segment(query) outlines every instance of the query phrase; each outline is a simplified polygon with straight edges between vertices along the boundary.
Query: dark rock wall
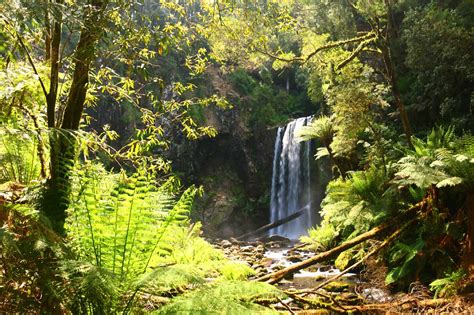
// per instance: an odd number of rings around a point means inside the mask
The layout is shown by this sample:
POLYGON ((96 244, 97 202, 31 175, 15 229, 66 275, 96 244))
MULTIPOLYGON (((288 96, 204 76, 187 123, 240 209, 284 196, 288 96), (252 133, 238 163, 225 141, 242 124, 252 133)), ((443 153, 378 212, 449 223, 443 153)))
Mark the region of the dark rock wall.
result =
POLYGON ((192 142, 185 141, 175 146, 170 157, 173 162, 174 171, 180 173, 185 185, 191 184, 202 185, 205 191, 204 195, 196 200, 192 217, 202 222, 205 234, 212 237, 226 237, 239 235, 256 228, 268 222, 269 218, 269 199, 271 182, 273 150, 276 129, 267 129, 251 130, 246 128, 245 117, 241 116, 238 110, 222 110, 214 108, 209 108, 204 112, 205 119, 204 124, 212 126, 219 132, 215 138, 207 138, 192 142))

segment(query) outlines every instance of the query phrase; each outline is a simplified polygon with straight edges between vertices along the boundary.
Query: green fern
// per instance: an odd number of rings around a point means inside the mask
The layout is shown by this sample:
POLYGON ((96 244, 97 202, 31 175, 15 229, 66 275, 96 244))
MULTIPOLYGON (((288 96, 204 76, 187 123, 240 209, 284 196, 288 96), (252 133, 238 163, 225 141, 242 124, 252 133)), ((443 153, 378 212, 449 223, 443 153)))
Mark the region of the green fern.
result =
MULTIPOLYGON (((470 154, 470 147, 450 148, 438 148, 429 152, 429 155, 419 156, 415 153, 402 158, 395 165, 397 171, 394 183, 404 186, 414 185, 420 188, 426 188, 431 185, 435 185, 439 188, 450 186, 464 185, 468 190, 474 187, 474 155, 470 154)), ((426 147, 432 146, 426 140, 426 147)))
POLYGON ((326 196, 322 201, 320 213, 323 219, 320 225, 315 230, 310 232, 309 238, 302 238, 304 242, 308 243, 310 247, 316 248, 327 247, 334 243, 338 237, 345 239, 364 232, 383 221, 387 217, 391 216, 397 207, 396 202, 396 195, 393 194, 388 184, 389 178, 384 169, 378 169, 375 166, 363 171, 351 172, 346 180, 341 178, 330 181, 326 190, 326 196))
POLYGON ((297 141, 308 141, 316 139, 320 140, 324 146, 329 146, 332 141, 334 134, 333 125, 334 125, 330 117, 322 115, 312 120, 308 126, 304 126, 299 129, 296 133, 296 137, 297 141))
POLYGON ((454 127, 452 126, 446 127, 440 126, 435 128, 427 135, 426 140, 424 140, 414 137, 412 139, 413 150, 407 150, 408 155, 413 155, 419 157, 434 157, 436 150, 443 148, 452 149, 455 142, 455 138, 454 127))
POLYGON ((466 276, 466 272, 462 269, 446 274, 446 277, 436 280, 430 283, 430 290, 434 292, 434 298, 440 297, 448 297, 452 296, 456 294, 459 288, 459 284, 462 279, 466 276))
POLYGON ((257 314, 277 313, 255 303, 258 299, 269 300, 275 300, 284 296, 283 294, 274 287, 265 283, 234 281, 225 281, 206 286, 173 299, 171 303, 159 310, 157 314, 257 314))
POLYGON ((108 173, 100 167, 90 164, 83 167, 76 177, 76 186, 70 210, 70 218, 68 224, 68 229, 73 238, 72 242, 77 244, 85 258, 98 266, 108 269, 124 280, 129 276, 133 277, 147 270, 150 262, 154 256, 168 256, 170 251, 168 240, 171 236, 166 231, 174 226, 182 226, 187 225, 191 201, 195 193, 195 189, 191 188, 186 191, 178 202, 174 203, 174 197, 167 191, 168 184, 164 184, 161 188, 155 188, 155 181, 143 171, 131 176, 122 173, 118 175, 108 173))
POLYGON ((60 283, 55 284, 62 289, 61 293, 65 298, 67 308, 71 310, 73 314, 84 314, 88 313, 92 310, 98 314, 106 314, 115 309, 119 296, 119 284, 113 275, 109 271, 89 263, 85 262, 70 260, 62 260, 60 267, 60 271, 63 276, 60 283), (69 297, 72 294, 74 298, 69 297))
MULTIPOLYGON (((190 225, 189 214, 197 188, 191 187, 184 191, 178 200, 173 193, 175 183, 172 178, 158 187, 155 179, 142 170, 128 177, 125 173, 113 174, 105 171, 102 166, 88 162, 79 169, 74 177, 73 191, 67 226, 70 242, 79 254, 81 259, 94 266, 96 271, 103 270, 111 274, 119 283, 123 303, 117 303, 116 308, 128 312, 136 310, 143 306, 141 301, 147 296, 153 296, 156 300, 155 308, 166 302, 163 296, 205 285, 205 278, 244 280, 254 272, 248 266, 228 261, 222 253, 200 237, 200 223, 190 225)), ((96 290, 102 292, 100 281, 96 290)), ((77 289, 79 293, 84 286, 80 285, 77 289)), ((78 301, 76 305, 82 305, 86 302, 78 301)))
POLYGON ((387 275, 385 280, 387 284, 392 284, 396 282, 400 282, 405 278, 413 274, 417 270, 416 265, 415 258, 419 252, 421 252, 425 244, 423 240, 419 238, 415 243, 411 244, 405 244, 401 242, 397 242, 391 250, 390 257, 390 261, 397 263, 397 267, 391 269, 387 275))
POLYGON ((34 180, 40 179, 40 175, 41 165, 37 150, 38 146, 38 141, 34 134, 36 131, 30 131, 19 129, 2 127, 0 130, 0 163, 2 166, 0 169, 0 183, 10 181, 28 185, 34 180))

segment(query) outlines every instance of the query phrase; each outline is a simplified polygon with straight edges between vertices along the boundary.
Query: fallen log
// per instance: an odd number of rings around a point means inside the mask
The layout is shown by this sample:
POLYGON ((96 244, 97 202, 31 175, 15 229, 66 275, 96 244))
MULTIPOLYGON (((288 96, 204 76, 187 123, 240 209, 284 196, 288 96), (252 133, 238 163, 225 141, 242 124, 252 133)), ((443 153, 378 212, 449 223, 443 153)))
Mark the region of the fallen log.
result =
POLYGON ((412 219, 403 226, 390 235, 387 239, 382 242, 379 246, 368 253, 360 260, 347 268, 340 273, 328 279, 320 284, 316 287, 309 290, 305 294, 316 291, 324 287, 330 283, 338 279, 350 271, 354 269, 360 265, 364 262, 370 257, 374 255, 378 252, 384 248, 399 236, 403 230, 404 230, 409 226, 416 221, 416 219, 412 219))
POLYGON ((417 210, 422 208, 426 201, 423 201, 411 207, 402 214, 389 221, 378 226, 372 229, 329 250, 316 255, 310 258, 275 272, 265 275, 255 280, 258 281, 265 281, 270 284, 276 283, 283 279, 285 276, 290 275, 300 270, 320 262, 335 258, 338 254, 363 242, 369 239, 371 239, 381 234, 394 227, 398 226, 415 215, 417 210))
POLYGON ((291 221, 301 216, 304 212, 308 206, 305 206, 296 212, 284 218, 263 226, 255 230, 242 235, 236 238, 238 240, 244 239, 248 237, 262 233, 291 221))

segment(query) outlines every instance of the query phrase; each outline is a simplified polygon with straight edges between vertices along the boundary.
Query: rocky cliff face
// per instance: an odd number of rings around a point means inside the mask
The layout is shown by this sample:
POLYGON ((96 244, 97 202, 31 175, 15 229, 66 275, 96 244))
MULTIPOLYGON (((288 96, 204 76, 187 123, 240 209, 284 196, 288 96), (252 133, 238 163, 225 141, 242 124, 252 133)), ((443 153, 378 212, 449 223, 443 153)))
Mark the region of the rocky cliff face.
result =
POLYGON ((268 222, 268 215, 274 141, 276 129, 269 129, 251 130, 246 127, 245 119, 237 109, 224 110, 213 108, 209 108, 204 111, 204 124, 214 127, 218 132, 217 137, 191 142, 184 141, 180 144, 175 146, 171 158, 174 170, 181 173, 184 183, 202 185, 205 191, 204 195, 196 200, 193 217, 203 223, 203 230, 210 237, 224 237, 235 236, 256 228, 268 222))

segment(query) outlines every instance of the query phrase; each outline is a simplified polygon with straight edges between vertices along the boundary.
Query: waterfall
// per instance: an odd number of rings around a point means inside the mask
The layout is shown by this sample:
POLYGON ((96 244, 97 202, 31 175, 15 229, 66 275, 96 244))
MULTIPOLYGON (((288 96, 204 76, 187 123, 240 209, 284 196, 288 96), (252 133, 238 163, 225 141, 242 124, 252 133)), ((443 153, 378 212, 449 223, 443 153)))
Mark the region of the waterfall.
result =
POLYGON ((273 169, 271 189, 270 212, 270 220, 273 222, 287 217, 305 207, 304 213, 297 218, 284 224, 274 228, 269 231, 270 235, 277 234, 292 239, 297 239, 302 235, 306 234, 307 230, 313 225, 314 221, 312 207, 310 161, 311 163, 311 141, 298 143, 295 139, 295 131, 311 122, 311 117, 303 117, 290 122, 287 126, 278 128, 274 149, 273 169))

